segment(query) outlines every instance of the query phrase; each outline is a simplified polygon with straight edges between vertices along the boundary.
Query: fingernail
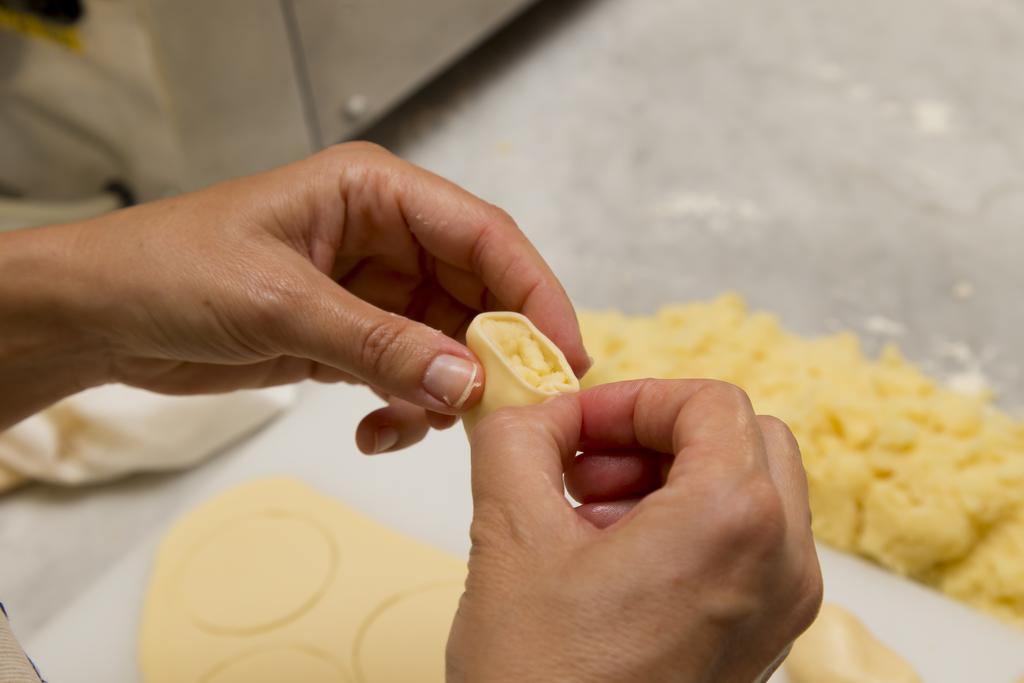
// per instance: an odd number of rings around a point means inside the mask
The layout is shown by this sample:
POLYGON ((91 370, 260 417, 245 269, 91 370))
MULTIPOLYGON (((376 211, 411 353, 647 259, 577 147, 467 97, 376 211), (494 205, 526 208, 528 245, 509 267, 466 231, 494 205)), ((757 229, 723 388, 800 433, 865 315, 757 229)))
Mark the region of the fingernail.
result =
POLYGON ((399 438, 399 434, 394 428, 385 426, 376 430, 373 451, 374 454, 380 453, 386 451, 396 445, 399 438))
POLYGON ((476 364, 469 360, 449 354, 443 354, 434 358, 428 367, 423 378, 423 388, 432 396, 448 406, 458 409, 464 405, 476 385, 478 368, 476 364))

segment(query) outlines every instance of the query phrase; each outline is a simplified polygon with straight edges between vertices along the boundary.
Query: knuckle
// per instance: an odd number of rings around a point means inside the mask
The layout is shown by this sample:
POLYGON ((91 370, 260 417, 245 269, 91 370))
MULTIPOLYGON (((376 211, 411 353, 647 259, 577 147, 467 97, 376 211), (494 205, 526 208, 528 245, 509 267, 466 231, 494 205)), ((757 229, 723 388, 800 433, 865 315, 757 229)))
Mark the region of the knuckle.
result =
POLYGON ((823 578, 818 561, 813 561, 803 568, 798 583, 795 614, 796 626, 801 632, 807 629, 813 622, 817 615, 823 600, 824 592, 823 578))
POLYGON ((492 412, 479 421, 470 433, 471 450, 485 452, 490 450, 507 448, 508 444, 522 435, 525 429, 529 428, 532 423, 530 407, 518 407, 506 406, 492 412))
POLYGON ((772 415, 759 415, 757 419, 763 431, 772 434, 789 434, 789 427, 779 418, 772 415))
POLYGON ((775 440, 795 446, 797 443, 796 438, 787 424, 779 418, 771 415, 760 415, 756 418, 767 440, 775 440))
POLYGON ((289 321, 296 311, 301 311, 306 305, 308 297, 305 287, 288 278, 264 280, 246 289, 249 302, 244 308, 249 312, 244 324, 245 329, 261 331, 257 336, 271 342, 264 351, 269 353, 281 345, 289 345, 296 341, 291 338, 289 321))
POLYGON ((507 227, 509 226, 516 227, 516 222, 509 212, 499 206, 492 204, 488 204, 489 220, 491 224, 507 227))
POLYGON ((722 381, 712 381, 705 390, 711 393, 723 407, 737 411, 750 409, 752 404, 746 391, 734 384, 722 381))
POLYGON ((515 547, 521 547, 527 544, 529 535, 520 517, 500 502, 477 503, 470 527, 470 536, 471 544, 475 552, 489 553, 499 551, 505 552, 515 547))
POLYGON ((523 428, 524 418, 523 413, 530 412, 522 407, 504 406, 487 415, 480 423, 476 431, 486 434, 504 435, 516 433, 523 428))
POLYGON ((270 314, 277 316, 283 316, 295 310, 296 306, 307 300, 305 288, 287 278, 278 278, 266 283, 259 295, 262 300, 264 309, 270 314))
POLYGON ((367 141, 359 140, 336 144, 327 149, 328 151, 337 154, 353 154, 363 156, 390 156, 391 152, 379 144, 367 141))
POLYGON ((759 555, 773 552, 784 540, 786 527, 782 501, 775 487, 767 477, 759 477, 742 488, 734 501, 723 513, 719 521, 719 533, 724 542, 732 546, 737 546, 759 555))
POLYGON ((484 509, 478 505, 475 511, 469 530, 469 535, 471 546, 475 552, 481 552, 496 545, 500 546, 500 541, 501 535, 495 525, 490 520, 491 515, 486 514, 484 509))
POLYGON ((380 179, 392 165, 388 161, 396 157, 385 148, 374 143, 362 141, 352 141, 332 145, 312 157, 314 165, 322 171, 331 175, 339 174, 344 180, 345 196, 353 194, 357 188, 367 186, 380 179))
POLYGON ((403 325, 397 320, 382 319, 374 321, 368 324, 362 336, 360 349, 357 357, 361 367, 376 376, 392 368, 399 350, 403 333, 403 325))

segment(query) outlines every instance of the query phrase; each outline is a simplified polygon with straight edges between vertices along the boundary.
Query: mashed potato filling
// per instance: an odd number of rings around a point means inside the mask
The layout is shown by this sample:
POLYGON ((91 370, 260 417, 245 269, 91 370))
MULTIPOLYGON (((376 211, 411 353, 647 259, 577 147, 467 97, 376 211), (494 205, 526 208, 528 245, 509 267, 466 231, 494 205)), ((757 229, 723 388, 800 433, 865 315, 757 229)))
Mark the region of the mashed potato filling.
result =
POLYGON ((479 421, 492 412, 504 407, 525 406, 542 402, 556 395, 579 391, 579 383, 560 349, 539 330, 523 315, 511 312, 486 312, 478 315, 471 323, 466 334, 467 345, 479 359, 484 369, 484 389, 480 402, 462 417, 467 432, 471 431, 479 421))
POLYGON ((574 383, 551 348, 550 341, 539 339, 527 325, 517 319, 483 319, 482 330, 492 342, 500 348, 503 358, 512 368, 518 377, 531 386, 548 393, 557 393, 573 388, 574 383))
POLYGON ((814 532, 819 539, 840 549, 860 554, 1015 624, 1024 626, 1024 423, 995 408, 990 394, 965 395, 949 390, 906 361, 895 346, 887 347, 876 360, 865 356, 855 335, 844 333, 821 338, 805 338, 784 330, 775 316, 749 312, 740 296, 725 295, 711 302, 670 306, 651 316, 630 317, 617 312, 583 312, 580 318, 586 347, 597 363, 584 378, 584 386, 642 377, 711 377, 735 383, 747 390, 758 413, 778 415, 791 426, 800 444, 809 480, 814 532))

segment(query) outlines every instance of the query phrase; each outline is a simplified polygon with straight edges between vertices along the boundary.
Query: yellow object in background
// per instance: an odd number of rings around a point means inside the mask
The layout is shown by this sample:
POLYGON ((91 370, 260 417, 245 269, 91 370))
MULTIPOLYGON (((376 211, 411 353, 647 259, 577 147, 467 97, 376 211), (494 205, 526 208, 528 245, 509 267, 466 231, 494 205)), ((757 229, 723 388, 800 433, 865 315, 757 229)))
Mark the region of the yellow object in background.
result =
POLYGON ((350 683, 444 683, 447 635, 464 586, 465 562, 386 528, 297 481, 283 478, 258 480, 233 488, 187 514, 165 537, 157 555, 144 608, 140 638, 140 660, 145 683, 350 683))
POLYGON ((47 21, 30 14, 16 11, 0 7, 0 28, 8 29, 27 36, 55 43, 75 52, 80 52, 82 48, 78 32, 74 27, 47 21))
POLYGON ((1017 625, 1024 626, 1024 424, 996 409, 990 396, 967 396, 945 389, 903 358, 897 348, 888 346, 877 360, 866 358, 854 333, 843 333, 821 338, 805 338, 783 329, 774 315, 749 312, 742 298, 730 293, 712 301, 666 307, 653 316, 630 317, 616 312, 582 312, 580 318, 585 344, 597 363, 583 379, 583 387, 627 379, 709 377, 734 383, 747 390, 758 413, 777 415, 789 424, 800 443, 809 480, 816 537, 840 549, 866 556, 893 570, 912 577, 1017 625))

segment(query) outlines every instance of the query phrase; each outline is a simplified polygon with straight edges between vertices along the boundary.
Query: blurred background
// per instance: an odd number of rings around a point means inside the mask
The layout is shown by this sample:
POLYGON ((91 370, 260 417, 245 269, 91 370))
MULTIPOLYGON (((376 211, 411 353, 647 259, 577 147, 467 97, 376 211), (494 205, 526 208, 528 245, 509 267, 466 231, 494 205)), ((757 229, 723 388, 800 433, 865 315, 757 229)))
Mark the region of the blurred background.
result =
MULTIPOLYGON (((893 340, 917 363, 951 382, 991 384, 1002 406, 1019 414, 1024 399, 1024 5, 1014 0, 864 0, 840 3, 805 0, 174 0, 0 0, 0 222, 9 227, 42 223, 172 194, 294 160, 335 141, 371 139, 508 210, 552 265, 578 306, 645 313, 665 304, 735 291, 804 335, 852 328, 871 352, 893 340)), ((0 500, 0 554, 18 553, 18 563, 0 561, 0 589, 19 614, 18 631, 28 637, 88 586, 238 454, 185 473, 139 477, 85 492, 29 488, 0 500)), ((299 468, 327 461, 357 471, 344 492, 351 504, 369 506, 378 489, 398 498, 427 500, 460 525, 466 499, 434 501, 412 482, 423 462, 397 456, 372 472, 353 461, 347 428, 359 417, 326 388, 303 387, 293 420, 264 439, 254 470, 279 471, 285 449, 299 468)), ((393 511, 390 523, 457 552, 463 543, 427 522, 393 511)), ((422 476, 464 476, 461 466, 444 464, 422 476)))

